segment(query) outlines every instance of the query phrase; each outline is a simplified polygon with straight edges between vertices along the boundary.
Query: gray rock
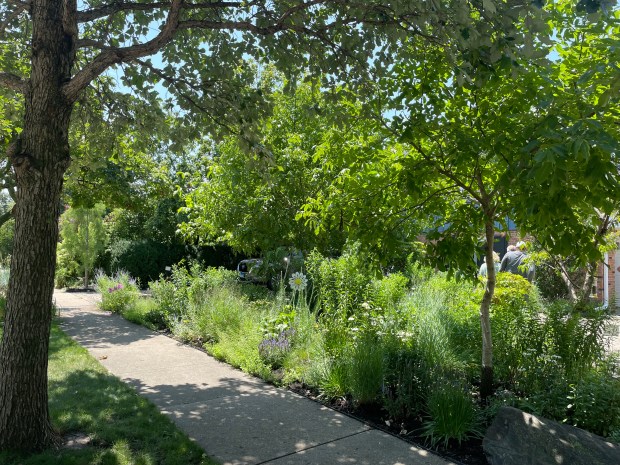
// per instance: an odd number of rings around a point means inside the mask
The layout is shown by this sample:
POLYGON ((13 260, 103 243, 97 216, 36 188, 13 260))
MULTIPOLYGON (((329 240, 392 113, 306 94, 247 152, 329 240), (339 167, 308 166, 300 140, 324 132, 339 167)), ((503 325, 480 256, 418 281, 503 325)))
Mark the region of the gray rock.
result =
POLYGON ((572 426, 562 424, 526 413, 512 407, 502 407, 483 439, 483 448, 490 465, 620 465, 620 445, 608 441, 601 437, 572 426))

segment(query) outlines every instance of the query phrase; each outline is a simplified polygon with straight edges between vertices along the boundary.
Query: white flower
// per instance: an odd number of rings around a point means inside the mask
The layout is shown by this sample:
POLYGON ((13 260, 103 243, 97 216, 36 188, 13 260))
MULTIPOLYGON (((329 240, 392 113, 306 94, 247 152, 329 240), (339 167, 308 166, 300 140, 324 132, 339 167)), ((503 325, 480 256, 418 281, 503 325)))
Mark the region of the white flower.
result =
POLYGON ((306 288, 307 284, 307 279, 305 275, 303 273, 299 272, 294 272, 296 273, 293 273, 289 281, 290 288, 296 291, 300 291, 306 288))

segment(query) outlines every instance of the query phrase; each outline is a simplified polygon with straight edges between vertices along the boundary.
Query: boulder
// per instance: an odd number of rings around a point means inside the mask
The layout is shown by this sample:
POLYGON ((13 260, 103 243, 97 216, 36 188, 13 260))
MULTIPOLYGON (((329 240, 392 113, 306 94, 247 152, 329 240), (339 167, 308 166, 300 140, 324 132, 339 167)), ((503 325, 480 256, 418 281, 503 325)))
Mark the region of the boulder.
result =
POLYGON ((562 424, 509 407, 502 407, 488 430, 483 440, 483 448, 490 465, 620 465, 620 445, 609 441, 601 437, 569 425, 562 424))

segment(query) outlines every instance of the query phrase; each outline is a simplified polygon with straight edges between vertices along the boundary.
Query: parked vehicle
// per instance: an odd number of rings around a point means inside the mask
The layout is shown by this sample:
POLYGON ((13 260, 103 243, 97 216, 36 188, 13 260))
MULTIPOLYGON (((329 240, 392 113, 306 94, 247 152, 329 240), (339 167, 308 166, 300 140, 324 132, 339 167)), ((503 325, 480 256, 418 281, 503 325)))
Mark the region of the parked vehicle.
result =
POLYGON ((238 279, 242 282, 261 284, 266 285, 269 289, 274 289, 278 288, 280 282, 287 279, 293 273, 301 270, 303 262, 303 254, 298 250, 281 247, 273 251, 266 253, 264 258, 255 258, 245 259, 240 262, 237 267, 238 279))
POLYGON ((267 284, 268 278, 265 274, 263 268, 263 260, 256 258, 242 260, 237 266, 238 278, 241 282, 246 282, 262 284, 267 284))

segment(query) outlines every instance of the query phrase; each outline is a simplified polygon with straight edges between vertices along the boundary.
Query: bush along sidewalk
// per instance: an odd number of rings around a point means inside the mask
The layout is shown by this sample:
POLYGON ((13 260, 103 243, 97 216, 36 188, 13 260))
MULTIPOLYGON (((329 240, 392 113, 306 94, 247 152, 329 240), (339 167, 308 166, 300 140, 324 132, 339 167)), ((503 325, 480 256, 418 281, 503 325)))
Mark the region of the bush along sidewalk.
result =
POLYGON ((102 310, 118 313, 122 313, 128 309, 133 307, 138 299, 140 294, 136 281, 123 271, 119 271, 110 277, 98 272, 96 276, 96 284, 97 290, 101 295, 101 301, 99 305, 102 310))
MULTIPOLYGON (((500 273, 491 312, 497 392, 488 406, 478 405, 477 379, 481 356, 478 309, 483 290, 480 283, 448 280, 444 275, 411 265, 405 273, 376 278, 359 257, 346 254, 336 260, 312 254, 306 260, 306 273, 295 274, 274 293, 260 286, 238 283, 230 270, 174 267, 171 278, 151 283, 152 301, 134 300, 118 311, 129 319, 153 328, 166 328, 174 337, 201 347, 218 358, 275 384, 303 386, 316 394, 324 401, 358 411, 370 411, 383 424, 400 425, 397 430, 410 437, 412 429, 429 445, 449 448, 480 436, 500 405, 509 405, 562 422, 570 423, 611 439, 620 437, 620 381, 617 364, 605 355, 603 334, 608 315, 600 309, 578 310, 562 300, 547 304, 540 300, 537 289, 520 276, 500 273)), ((110 280, 102 288, 108 299, 123 290, 109 292, 116 280, 110 280)))

